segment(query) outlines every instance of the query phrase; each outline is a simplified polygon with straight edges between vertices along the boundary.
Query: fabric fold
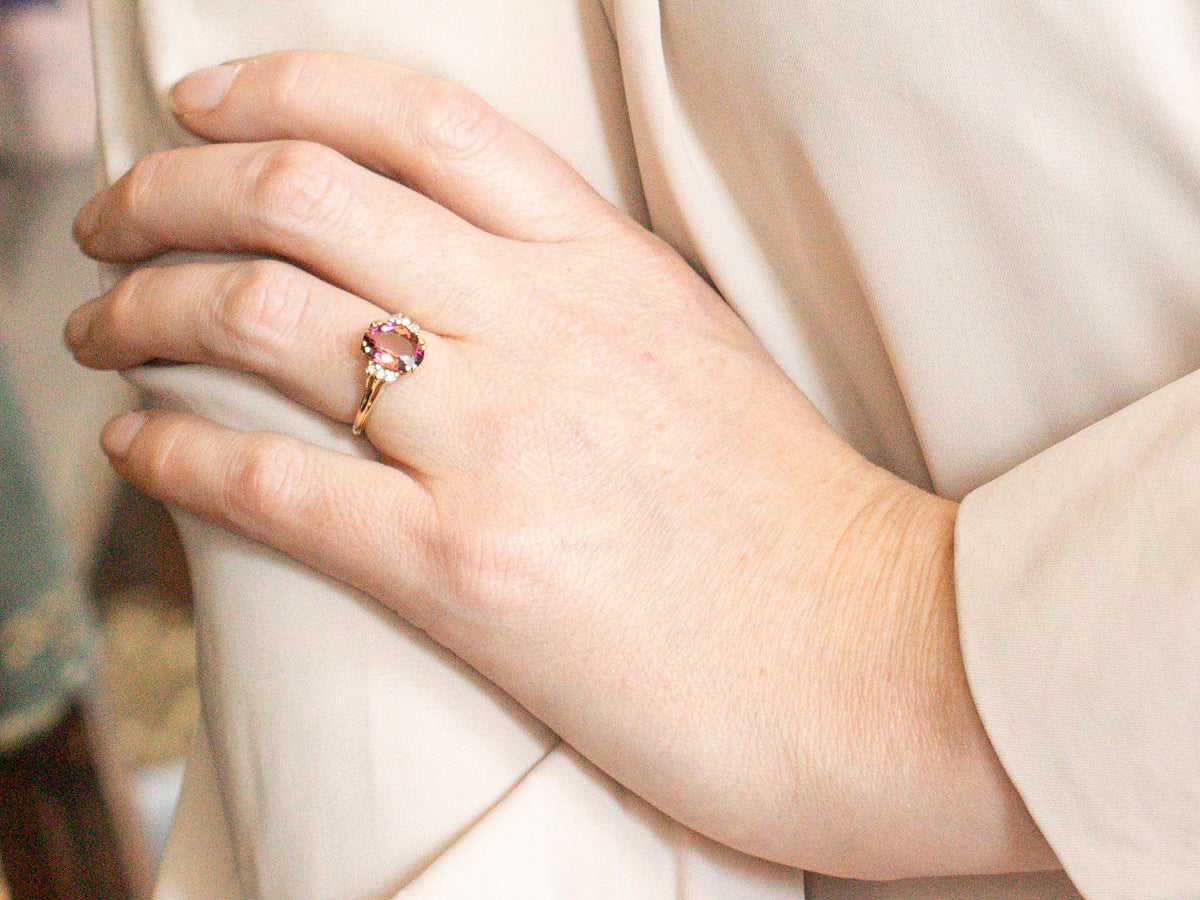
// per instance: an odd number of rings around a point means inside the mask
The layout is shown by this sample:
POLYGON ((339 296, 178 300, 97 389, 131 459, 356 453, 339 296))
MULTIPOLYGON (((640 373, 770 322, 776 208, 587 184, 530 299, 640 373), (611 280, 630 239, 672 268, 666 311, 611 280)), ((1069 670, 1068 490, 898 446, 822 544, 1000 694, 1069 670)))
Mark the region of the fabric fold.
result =
POLYGON ((1200 896, 1200 672, 1200 570, 1195 563, 1200 534, 1200 373, 1194 373, 1067 439, 970 494, 961 506, 956 535, 958 601, 963 650, 973 695, 996 750, 1038 824, 1085 896, 1092 898, 1174 898, 1200 896))

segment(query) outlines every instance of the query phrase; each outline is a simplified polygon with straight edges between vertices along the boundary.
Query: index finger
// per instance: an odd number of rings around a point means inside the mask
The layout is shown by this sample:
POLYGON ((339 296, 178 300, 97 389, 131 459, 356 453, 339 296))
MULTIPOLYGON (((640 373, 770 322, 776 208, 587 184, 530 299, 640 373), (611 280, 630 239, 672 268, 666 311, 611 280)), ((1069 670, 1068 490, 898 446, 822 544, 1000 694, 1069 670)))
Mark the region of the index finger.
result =
POLYGON ((556 242, 584 236, 600 221, 614 221, 620 215, 551 149, 492 109, 482 98, 451 82, 426 76, 385 62, 343 54, 291 50, 205 69, 184 78, 171 93, 172 106, 181 123, 205 139, 228 142, 298 139, 324 144, 369 168, 402 181, 483 230, 513 239, 556 242))

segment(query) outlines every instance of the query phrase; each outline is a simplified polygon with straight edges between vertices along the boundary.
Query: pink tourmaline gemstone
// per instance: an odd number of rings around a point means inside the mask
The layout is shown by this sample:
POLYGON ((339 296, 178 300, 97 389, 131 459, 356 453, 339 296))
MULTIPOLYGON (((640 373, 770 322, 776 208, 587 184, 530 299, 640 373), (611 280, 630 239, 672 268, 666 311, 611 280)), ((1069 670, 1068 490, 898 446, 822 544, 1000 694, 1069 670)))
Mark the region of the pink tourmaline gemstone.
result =
POLYGON ((364 334, 362 342, 363 351, 371 361, 388 370, 398 372, 411 370, 421 363, 424 353, 424 347, 412 331, 399 323, 385 321, 372 324, 364 334))

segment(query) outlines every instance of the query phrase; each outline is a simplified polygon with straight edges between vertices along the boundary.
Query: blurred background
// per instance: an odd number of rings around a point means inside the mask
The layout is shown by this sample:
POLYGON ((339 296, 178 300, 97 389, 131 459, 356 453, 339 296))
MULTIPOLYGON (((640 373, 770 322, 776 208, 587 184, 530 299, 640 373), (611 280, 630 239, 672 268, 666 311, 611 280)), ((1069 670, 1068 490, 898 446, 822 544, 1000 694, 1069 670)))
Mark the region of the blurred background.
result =
POLYGON ((197 711, 193 630, 186 568, 172 524, 162 508, 126 489, 112 474, 98 449, 97 434, 107 417, 137 404, 138 398, 118 376, 81 369, 61 344, 62 323, 73 308, 99 292, 98 271, 70 241, 70 221, 97 184, 90 57, 85 0, 0 0, 0 872, 0 900, 146 898, 170 820, 197 711))

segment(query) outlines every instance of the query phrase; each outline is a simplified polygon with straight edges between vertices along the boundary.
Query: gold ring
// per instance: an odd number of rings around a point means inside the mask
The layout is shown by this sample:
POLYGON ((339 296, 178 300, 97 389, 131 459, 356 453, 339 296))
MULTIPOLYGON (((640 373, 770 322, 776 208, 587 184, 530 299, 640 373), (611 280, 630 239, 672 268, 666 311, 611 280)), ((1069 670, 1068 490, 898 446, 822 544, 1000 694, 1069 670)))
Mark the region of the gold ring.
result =
POLYGON ((373 322, 363 334, 361 349, 368 359, 366 367, 366 379, 359 406, 352 428, 353 435, 360 434, 373 407, 383 387, 397 379, 400 375, 413 371, 422 362, 425 352, 425 345, 418 325, 405 316, 397 314, 385 320, 373 322))

